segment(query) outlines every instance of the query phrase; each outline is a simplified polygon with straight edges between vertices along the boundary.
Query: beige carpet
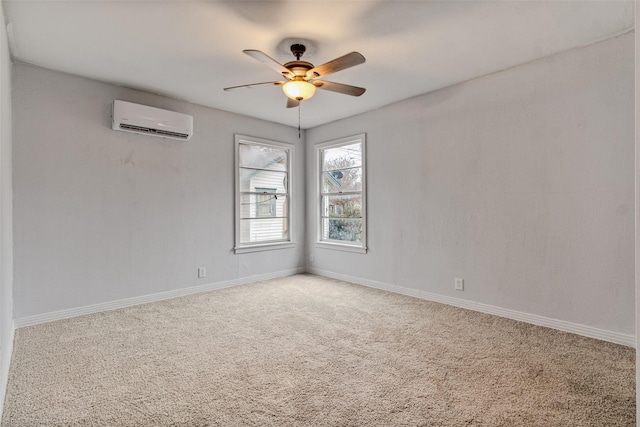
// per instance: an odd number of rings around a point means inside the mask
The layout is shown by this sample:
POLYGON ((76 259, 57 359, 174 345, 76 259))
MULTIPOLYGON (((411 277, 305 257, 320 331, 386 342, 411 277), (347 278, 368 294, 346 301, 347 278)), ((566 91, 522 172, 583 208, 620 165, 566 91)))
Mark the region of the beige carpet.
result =
POLYGON ((635 349, 310 275, 300 275, 18 329, 2 426, 511 426, 635 426, 635 349))

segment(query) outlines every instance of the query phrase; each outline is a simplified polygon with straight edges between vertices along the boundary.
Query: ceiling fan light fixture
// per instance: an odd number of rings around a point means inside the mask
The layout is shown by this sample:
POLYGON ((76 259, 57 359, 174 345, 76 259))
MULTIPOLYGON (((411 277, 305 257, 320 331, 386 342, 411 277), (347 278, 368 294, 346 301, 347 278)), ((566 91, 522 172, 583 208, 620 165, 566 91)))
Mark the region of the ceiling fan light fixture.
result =
POLYGON ((302 80, 295 80, 287 82, 283 86, 283 90, 286 96, 291 99, 300 101, 309 99, 314 95, 316 90, 316 86, 306 81, 302 80))

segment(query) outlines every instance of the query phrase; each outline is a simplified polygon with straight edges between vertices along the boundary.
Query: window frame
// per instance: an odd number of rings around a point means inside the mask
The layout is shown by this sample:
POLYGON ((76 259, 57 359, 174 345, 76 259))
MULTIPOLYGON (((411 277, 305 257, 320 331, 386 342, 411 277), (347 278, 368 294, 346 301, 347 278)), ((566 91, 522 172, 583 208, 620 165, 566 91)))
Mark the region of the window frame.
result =
POLYGON ((363 133, 354 135, 320 143, 315 145, 315 218, 316 225, 315 238, 315 247, 359 253, 367 253, 367 217, 366 156, 366 134, 363 133), (356 143, 361 143, 362 169, 362 187, 361 192, 362 204, 361 208, 362 214, 362 224, 363 230, 362 241, 359 243, 351 243, 342 241, 330 240, 323 240, 322 201, 323 193, 322 189, 323 167, 323 151, 327 149, 355 144, 356 143))
POLYGON ((291 248, 296 246, 293 233, 294 227, 294 209, 292 201, 292 197, 294 185, 294 169, 295 145, 288 143, 243 135, 239 134, 235 134, 234 138, 235 142, 235 191, 235 201, 234 205, 235 215, 235 239, 234 252, 238 254, 261 251, 273 250, 291 248), (263 146, 286 150, 287 152, 287 167, 286 220, 287 239, 273 241, 250 243, 241 243, 241 202, 242 194, 247 192, 241 191, 240 180, 240 146, 244 144, 246 145, 263 146))

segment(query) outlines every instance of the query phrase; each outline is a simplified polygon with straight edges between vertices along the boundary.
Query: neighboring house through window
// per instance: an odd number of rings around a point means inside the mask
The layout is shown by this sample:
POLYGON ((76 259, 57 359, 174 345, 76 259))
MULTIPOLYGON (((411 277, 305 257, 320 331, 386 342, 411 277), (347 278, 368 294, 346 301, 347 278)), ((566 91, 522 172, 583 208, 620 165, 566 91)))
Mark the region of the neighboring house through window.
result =
POLYGON ((353 136, 316 145, 317 182, 318 200, 319 205, 316 210, 318 216, 317 235, 317 246, 360 252, 366 252, 366 193, 365 134, 353 136))
POLYGON ((257 194, 256 197, 256 217, 272 217, 276 216, 276 200, 277 202, 276 188, 266 188, 256 187, 255 190, 257 194))
POLYGON ((291 234, 291 218, 290 205, 293 145, 284 143, 239 135, 236 135, 236 237, 235 253, 239 253, 260 250, 275 249, 294 246, 291 234))

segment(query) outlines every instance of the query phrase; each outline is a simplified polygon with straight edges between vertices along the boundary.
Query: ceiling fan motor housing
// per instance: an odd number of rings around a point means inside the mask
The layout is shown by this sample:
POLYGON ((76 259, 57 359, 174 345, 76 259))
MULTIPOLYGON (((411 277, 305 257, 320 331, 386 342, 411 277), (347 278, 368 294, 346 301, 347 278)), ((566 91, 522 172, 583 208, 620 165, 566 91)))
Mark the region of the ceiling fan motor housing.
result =
POLYGON ((291 61, 284 64, 284 67, 288 69, 292 73, 293 73, 295 77, 305 77, 308 71, 315 67, 312 63, 305 61, 295 60, 297 61, 291 61))

